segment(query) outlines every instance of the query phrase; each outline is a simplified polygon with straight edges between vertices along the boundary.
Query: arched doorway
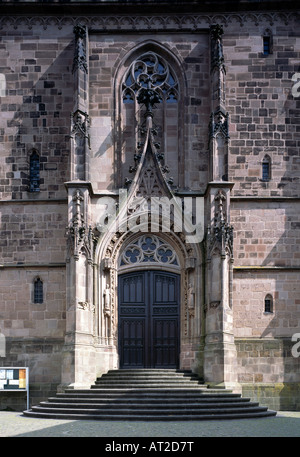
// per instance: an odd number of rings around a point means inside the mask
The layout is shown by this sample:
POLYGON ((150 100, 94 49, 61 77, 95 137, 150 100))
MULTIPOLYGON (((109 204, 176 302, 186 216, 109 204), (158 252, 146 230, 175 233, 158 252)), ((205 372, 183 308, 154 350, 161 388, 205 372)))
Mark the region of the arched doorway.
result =
POLYGON ((172 246, 164 239, 152 234, 147 234, 137 238, 125 247, 120 257, 118 276, 118 348, 121 368, 177 368, 179 364, 180 338, 180 267, 178 258, 172 246))

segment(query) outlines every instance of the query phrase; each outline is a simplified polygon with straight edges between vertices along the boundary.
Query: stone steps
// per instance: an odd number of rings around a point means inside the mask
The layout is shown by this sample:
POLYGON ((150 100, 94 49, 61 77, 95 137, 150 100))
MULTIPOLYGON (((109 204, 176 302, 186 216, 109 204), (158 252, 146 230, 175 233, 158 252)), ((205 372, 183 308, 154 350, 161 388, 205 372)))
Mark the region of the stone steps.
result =
POLYGON ((229 419, 275 416, 276 412, 271 411, 255 402, 251 402, 249 398, 242 398, 240 395, 224 389, 210 389, 190 372, 175 370, 161 370, 139 369, 137 370, 113 370, 96 379, 95 383, 88 389, 67 390, 63 393, 59 393, 29 410, 24 412, 24 416, 47 418, 109 420, 151 421, 229 419))
MULTIPOLYGON (((34 407, 31 409, 39 411, 44 408, 64 408, 65 410, 70 409, 70 410, 76 408, 79 412, 79 409, 90 410, 94 410, 98 411, 99 407, 105 411, 108 410, 114 411, 112 410, 141 410, 158 411, 163 410, 174 411, 174 403, 164 404, 144 403, 133 403, 127 402, 114 404, 112 403, 101 403, 95 402, 91 403, 81 402, 78 405, 78 402, 57 402, 52 401, 48 402, 41 402, 38 407, 34 407)), ((196 403, 184 403, 184 407, 181 403, 176 403, 177 408, 193 411, 199 409, 204 410, 209 408, 212 409, 219 409, 223 407, 225 403, 219 402, 206 404, 196 403)), ((248 408, 248 410, 257 408, 260 404, 256 403, 251 403, 251 404, 228 402, 225 407, 228 408, 248 408)))
MULTIPOLYGON (((157 404, 159 405, 163 404, 167 405, 176 402, 176 404, 201 404, 205 405, 206 403, 215 404, 231 403, 235 405, 249 402, 251 400, 240 397, 209 396, 203 397, 198 395, 192 397, 188 396, 181 397, 173 395, 168 397, 164 396, 157 396, 153 397, 149 395, 143 396, 126 396, 126 398, 113 396, 93 397, 87 396, 83 397, 73 396, 52 397, 48 398, 48 402, 59 404, 90 404, 92 405, 97 404, 101 405, 109 404, 111 408, 115 406, 114 401, 118 399, 117 407, 120 405, 125 405, 146 404, 153 405, 157 404)), ((258 403, 252 403, 252 405, 258 405, 258 403)))

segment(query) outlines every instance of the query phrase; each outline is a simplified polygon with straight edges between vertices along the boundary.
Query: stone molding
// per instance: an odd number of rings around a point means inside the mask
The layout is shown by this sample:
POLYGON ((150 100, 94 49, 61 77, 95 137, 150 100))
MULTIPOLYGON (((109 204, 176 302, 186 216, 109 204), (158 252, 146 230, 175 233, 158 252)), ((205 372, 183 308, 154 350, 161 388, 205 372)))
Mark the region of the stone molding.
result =
POLYGON ((30 30, 36 26, 42 26, 45 31, 50 26, 57 26, 59 30, 67 26, 75 26, 79 24, 89 27, 92 32, 101 31, 114 32, 135 31, 140 32, 161 30, 162 31, 177 31, 186 32, 206 30, 209 26, 217 23, 227 27, 233 23, 239 24, 242 27, 251 23, 257 26, 263 22, 272 25, 277 22, 284 22, 285 26, 299 20, 300 13, 296 11, 287 12, 281 11, 259 12, 254 12, 253 11, 240 13, 232 12, 227 13, 177 14, 165 14, 141 16, 125 15, 86 15, 82 16, 76 15, 72 16, 50 15, 41 16, 37 15, 28 16, 24 15, 2 16, 0 19, 0 29, 6 26, 10 28, 26 27, 30 30))

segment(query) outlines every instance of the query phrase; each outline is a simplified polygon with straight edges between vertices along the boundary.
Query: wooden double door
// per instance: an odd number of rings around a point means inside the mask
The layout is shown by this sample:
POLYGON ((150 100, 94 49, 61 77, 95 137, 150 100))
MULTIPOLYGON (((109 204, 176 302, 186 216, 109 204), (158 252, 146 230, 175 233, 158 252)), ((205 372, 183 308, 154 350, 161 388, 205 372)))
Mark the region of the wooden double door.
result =
POLYGON ((121 368, 175 368, 179 367, 180 301, 180 275, 172 273, 159 271, 137 271, 131 273, 119 275, 119 307, 119 351, 121 368))

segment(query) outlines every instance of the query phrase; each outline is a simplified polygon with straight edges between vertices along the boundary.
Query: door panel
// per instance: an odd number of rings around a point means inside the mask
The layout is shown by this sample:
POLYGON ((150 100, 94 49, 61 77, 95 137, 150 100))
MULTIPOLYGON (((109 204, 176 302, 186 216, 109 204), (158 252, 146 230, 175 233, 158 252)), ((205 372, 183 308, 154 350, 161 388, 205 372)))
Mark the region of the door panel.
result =
POLYGON ((124 278, 122 299, 123 297, 122 303, 139 303, 144 304, 144 279, 143 275, 139 274, 135 274, 135 275, 124 278))
POLYGON ((122 319, 121 330, 120 335, 122 339, 122 349, 121 358, 123 362, 124 367, 128 366, 137 368, 144 367, 145 361, 145 353, 144 355, 145 347, 144 343, 145 339, 145 319, 140 319, 133 318, 129 319, 122 319))
POLYGON ((177 319, 156 319, 156 317, 153 321, 153 359, 155 367, 168 367, 173 366, 177 367, 177 334, 178 330, 177 325, 177 319))
POLYGON ((161 302, 166 303, 175 302, 175 294, 177 282, 176 279, 178 278, 171 277, 164 274, 154 273, 155 296, 154 297, 155 302, 161 302))
POLYGON ((146 271, 119 275, 119 343, 120 367, 174 367, 178 367, 179 343, 179 275, 171 273, 152 271, 146 271))

